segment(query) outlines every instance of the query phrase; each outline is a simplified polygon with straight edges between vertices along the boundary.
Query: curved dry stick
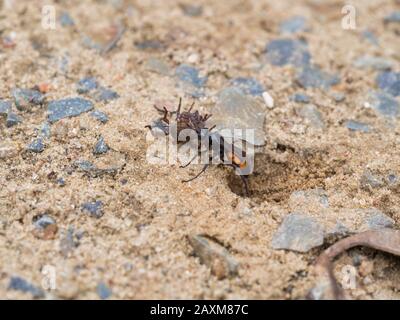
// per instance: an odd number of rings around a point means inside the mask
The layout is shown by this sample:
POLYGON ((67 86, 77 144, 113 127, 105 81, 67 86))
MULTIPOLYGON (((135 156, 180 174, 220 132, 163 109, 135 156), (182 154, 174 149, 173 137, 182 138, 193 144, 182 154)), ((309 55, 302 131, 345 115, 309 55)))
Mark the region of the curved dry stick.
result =
POLYGON ((337 281, 334 275, 332 261, 336 256, 349 249, 358 246, 363 246, 371 248, 398 256, 400 256, 400 230, 384 229, 373 230, 360 233, 341 240, 334 244, 323 252, 318 258, 316 262, 317 269, 319 267, 328 272, 332 289, 335 297, 335 299, 344 299, 344 294, 337 281))

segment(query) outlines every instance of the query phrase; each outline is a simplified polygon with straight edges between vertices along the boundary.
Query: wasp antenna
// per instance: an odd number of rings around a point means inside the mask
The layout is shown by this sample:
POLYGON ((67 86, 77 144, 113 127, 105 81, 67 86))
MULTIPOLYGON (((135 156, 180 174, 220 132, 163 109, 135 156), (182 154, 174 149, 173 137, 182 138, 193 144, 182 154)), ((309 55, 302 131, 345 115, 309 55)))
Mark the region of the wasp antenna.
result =
POLYGON ((193 101, 193 102, 189 109, 188 108, 188 112, 192 112, 191 111, 195 104, 195 101, 193 101))

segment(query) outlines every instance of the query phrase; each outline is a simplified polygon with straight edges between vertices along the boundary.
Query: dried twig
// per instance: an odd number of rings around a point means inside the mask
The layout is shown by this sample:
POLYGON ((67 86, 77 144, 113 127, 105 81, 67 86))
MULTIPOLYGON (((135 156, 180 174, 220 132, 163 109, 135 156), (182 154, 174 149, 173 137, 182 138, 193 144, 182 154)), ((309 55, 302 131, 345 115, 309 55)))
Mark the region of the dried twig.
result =
POLYGON ((344 294, 335 277, 333 271, 333 266, 332 262, 334 258, 343 252, 351 248, 358 246, 363 246, 400 256, 400 230, 384 229, 374 230, 368 231, 354 235, 339 241, 330 247, 321 254, 317 260, 316 263, 317 272, 327 272, 335 299, 344 299, 344 294))

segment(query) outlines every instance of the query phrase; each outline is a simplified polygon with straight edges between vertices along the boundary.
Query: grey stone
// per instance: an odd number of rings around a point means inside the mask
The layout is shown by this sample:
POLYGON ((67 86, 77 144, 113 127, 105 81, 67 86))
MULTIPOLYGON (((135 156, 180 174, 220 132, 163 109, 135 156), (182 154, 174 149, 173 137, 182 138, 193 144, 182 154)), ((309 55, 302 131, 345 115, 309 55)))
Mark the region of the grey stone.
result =
POLYGON ((392 68, 393 66, 393 62, 387 59, 380 57, 376 57, 365 55, 356 59, 353 64, 356 68, 362 69, 383 70, 388 70, 392 68))
POLYGON ((59 19, 61 26, 66 27, 74 26, 75 24, 74 20, 72 18, 68 12, 64 11, 62 12, 61 13, 59 19))
POLYGON ((111 290, 104 282, 101 282, 97 285, 96 289, 98 296, 103 300, 107 299, 112 295, 112 291, 111 290))
POLYGON ((45 139, 49 139, 51 135, 51 130, 50 126, 48 122, 44 122, 41 126, 39 130, 39 136, 45 139))
POLYGON ((203 12, 203 8, 201 5, 193 4, 182 4, 181 6, 182 10, 185 15, 193 17, 197 17, 201 16, 203 12))
POLYGON ((322 115, 316 106, 312 104, 306 104, 296 110, 297 114, 307 120, 312 127, 319 129, 324 129, 325 127, 325 123, 322 115))
POLYGON ((78 81, 77 86, 77 91, 79 94, 83 94, 87 93, 92 90, 96 89, 98 87, 98 83, 95 77, 87 77, 78 81))
POLYGON ((159 59, 152 57, 146 61, 146 65, 145 65, 147 70, 158 73, 158 74, 165 75, 165 76, 170 75, 171 71, 168 65, 163 61, 159 59))
POLYGON ((33 219, 33 223, 36 229, 44 230, 45 229, 49 226, 55 224, 56 224, 56 222, 52 217, 47 214, 43 214, 41 215, 35 216, 33 219))
POLYGON ((306 17, 298 16, 294 16, 282 22, 279 27, 280 31, 280 33, 285 34, 294 34, 300 32, 306 31, 307 29, 307 22, 305 18, 306 17))
POLYGON ((14 126, 22 122, 21 118, 19 116, 12 112, 9 112, 7 116, 6 122, 6 126, 9 128, 14 126))
POLYGON ((138 49, 145 50, 160 50, 166 47, 165 46, 162 42, 161 42, 158 40, 143 40, 145 41, 136 42, 135 45, 138 49))
POLYGON ((367 40, 367 41, 376 46, 379 46, 379 42, 377 38, 373 32, 369 30, 364 30, 361 34, 363 38, 367 40))
POLYGON ((97 110, 94 110, 94 111, 90 113, 90 115, 102 123, 107 123, 108 121, 109 120, 107 115, 101 111, 97 110))
POLYGON ((397 72, 384 71, 377 75, 376 82, 379 88, 393 96, 399 96, 400 94, 400 72, 395 73, 397 72))
POLYGON ((384 182, 383 178, 379 175, 372 172, 368 169, 366 169, 363 173, 360 179, 360 188, 364 190, 376 189, 381 188, 384 186, 384 182))
POLYGON ((43 290, 35 286, 24 279, 20 277, 16 276, 12 276, 10 280, 8 287, 9 290, 15 290, 20 291, 26 293, 30 293, 33 297, 34 298, 43 298, 45 295, 43 290))
POLYGON ((329 200, 324 189, 318 188, 313 189, 301 190, 297 190, 293 192, 290 196, 289 201, 291 208, 297 209, 306 207, 312 205, 317 207, 320 209, 329 208, 329 200))
POLYGON ((384 20, 385 23, 400 23, 400 11, 395 11, 385 17, 384 20))
POLYGON ((31 89, 26 89, 16 88, 12 90, 12 95, 14 99, 17 109, 21 111, 28 111, 31 106, 34 105, 40 105, 44 103, 44 101, 45 97, 39 91, 31 89))
POLYGON ((110 150, 103 156, 95 159, 94 163, 86 160, 79 160, 75 161, 71 169, 75 168, 79 171, 81 171, 87 174, 92 177, 97 177, 105 175, 114 175, 124 168, 126 162, 125 155, 120 153, 114 152, 110 150))
POLYGON ((285 217, 285 218, 281 225, 273 237, 272 242, 272 247, 275 249, 283 249, 301 252, 306 252, 316 247, 321 246, 324 242, 324 229, 314 218, 304 215, 296 213, 292 213, 285 217))
POLYGON ((35 153, 39 153, 43 152, 44 148, 43 140, 40 138, 34 140, 27 146, 27 150, 35 153))
POLYGON ((373 230, 385 228, 393 228, 395 223, 394 220, 389 217, 378 210, 374 210, 372 209, 368 215, 365 220, 365 222, 369 230, 373 230))
POLYGON ((3 115, 7 115, 11 109, 12 105, 11 101, 4 100, 0 100, 0 116, 3 115))
POLYGON ((200 77, 199 75, 199 71, 195 68, 186 64, 182 64, 176 68, 175 72, 175 76, 181 81, 189 84, 195 87, 199 88, 205 86, 205 85, 207 81, 207 77, 200 77))
POLYGON ((62 178, 57 179, 56 181, 57 185, 61 187, 65 186, 66 182, 65 184, 65 179, 61 177, 62 178))
POLYGON ((97 90, 91 93, 91 97, 97 101, 100 102, 106 102, 119 98, 119 97, 118 93, 108 88, 103 87, 99 87, 97 90))
POLYGON ((231 255, 227 249, 215 241, 205 236, 201 235, 196 235, 194 236, 189 236, 188 238, 189 242, 193 249, 195 255, 199 258, 201 263, 207 265, 211 269, 211 273, 219 279, 223 279, 229 277, 237 275, 239 265, 231 255))
POLYGON ((311 57, 306 42, 300 40, 286 39, 277 39, 269 42, 266 47, 266 56, 268 60, 271 64, 279 66, 283 66, 288 64, 300 67, 310 64, 311 57))
POLYGON ((98 155, 106 153, 109 149, 108 145, 105 142, 103 137, 100 137, 97 142, 94 148, 93 153, 93 154, 98 155))
POLYGON ((299 103, 309 103, 311 101, 309 96, 305 94, 299 93, 294 94, 291 98, 291 100, 296 102, 299 103))
POLYGON ((367 101, 374 110, 379 114, 386 117, 394 118, 400 116, 400 105, 398 101, 391 95, 385 92, 381 91, 372 91, 368 94, 367 101))
POLYGON ((71 117, 77 116, 85 112, 89 111, 93 109, 93 105, 91 101, 84 99, 76 97, 77 98, 69 98, 60 100, 52 101, 48 104, 48 119, 51 124, 61 119, 71 117))
POLYGON ((340 78, 336 75, 332 75, 323 71, 317 66, 307 66, 298 71, 296 76, 296 80, 298 84, 305 88, 313 88, 328 89, 332 86, 337 84, 340 82, 340 78))
POLYGON ((347 120, 345 123, 345 125, 349 130, 354 131, 360 131, 365 133, 370 132, 370 126, 367 124, 360 122, 352 120, 347 120))
POLYGON ((102 208, 103 208, 103 204, 102 201, 97 201, 93 202, 89 202, 82 204, 81 209, 86 212, 92 217, 97 218, 101 218, 103 215, 104 214, 102 208))
POLYGON ((231 80, 231 85, 235 87, 237 87, 243 90, 245 94, 248 94, 256 96, 261 96, 262 94, 265 90, 261 83, 256 79, 253 78, 239 77, 231 80))
MULTIPOLYGON (((265 105, 259 102, 251 96, 243 94, 243 91, 235 87, 228 87, 220 92, 218 95, 218 101, 212 111, 213 115, 209 120, 210 126, 215 125, 217 130, 226 129, 255 129, 254 145, 263 145, 265 141, 264 125, 265 117, 265 105)), ((237 138, 241 138, 246 140, 246 136, 241 136, 239 131, 237 138)))

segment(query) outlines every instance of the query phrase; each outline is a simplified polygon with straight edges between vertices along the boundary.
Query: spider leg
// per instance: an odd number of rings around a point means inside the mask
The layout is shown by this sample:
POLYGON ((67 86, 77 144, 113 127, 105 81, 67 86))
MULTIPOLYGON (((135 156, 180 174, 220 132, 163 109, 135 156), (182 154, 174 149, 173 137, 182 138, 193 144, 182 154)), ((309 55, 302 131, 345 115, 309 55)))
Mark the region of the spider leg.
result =
POLYGON ((178 108, 176 113, 177 113, 176 117, 178 120, 178 118, 180 114, 181 106, 182 102, 182 98, 180 96, 179 101, 178 108))
POLYGON ((242 181, 244 185, 245 193, 246 197, 249 197, 250 193, 249 190, 248 181, 248 179, 249 181, 248 176, 244 175, 242 175, 240 176, 242 181))
POLYGON ((189 165, 190 165, 192 161, 196 159, 198 156, 198 154, 196 154, 189 162, 184 165, 181 165, 180 168, 185 168, 189 165))
POLYGON ((192 105, 190 107, 187 112, 191 112, 192 109, 195 104, 195 101, 193 101, 192 105))
POLYGON ((201 171, 194 177, 190 179, 186 180, 182 180, 182 182, 186 182, 184 183, 192 181, 199 177, 202 173, 204 173, 207 168, 208 168, 210 164, 208 163, 206 164, 205 164, 201 171))

